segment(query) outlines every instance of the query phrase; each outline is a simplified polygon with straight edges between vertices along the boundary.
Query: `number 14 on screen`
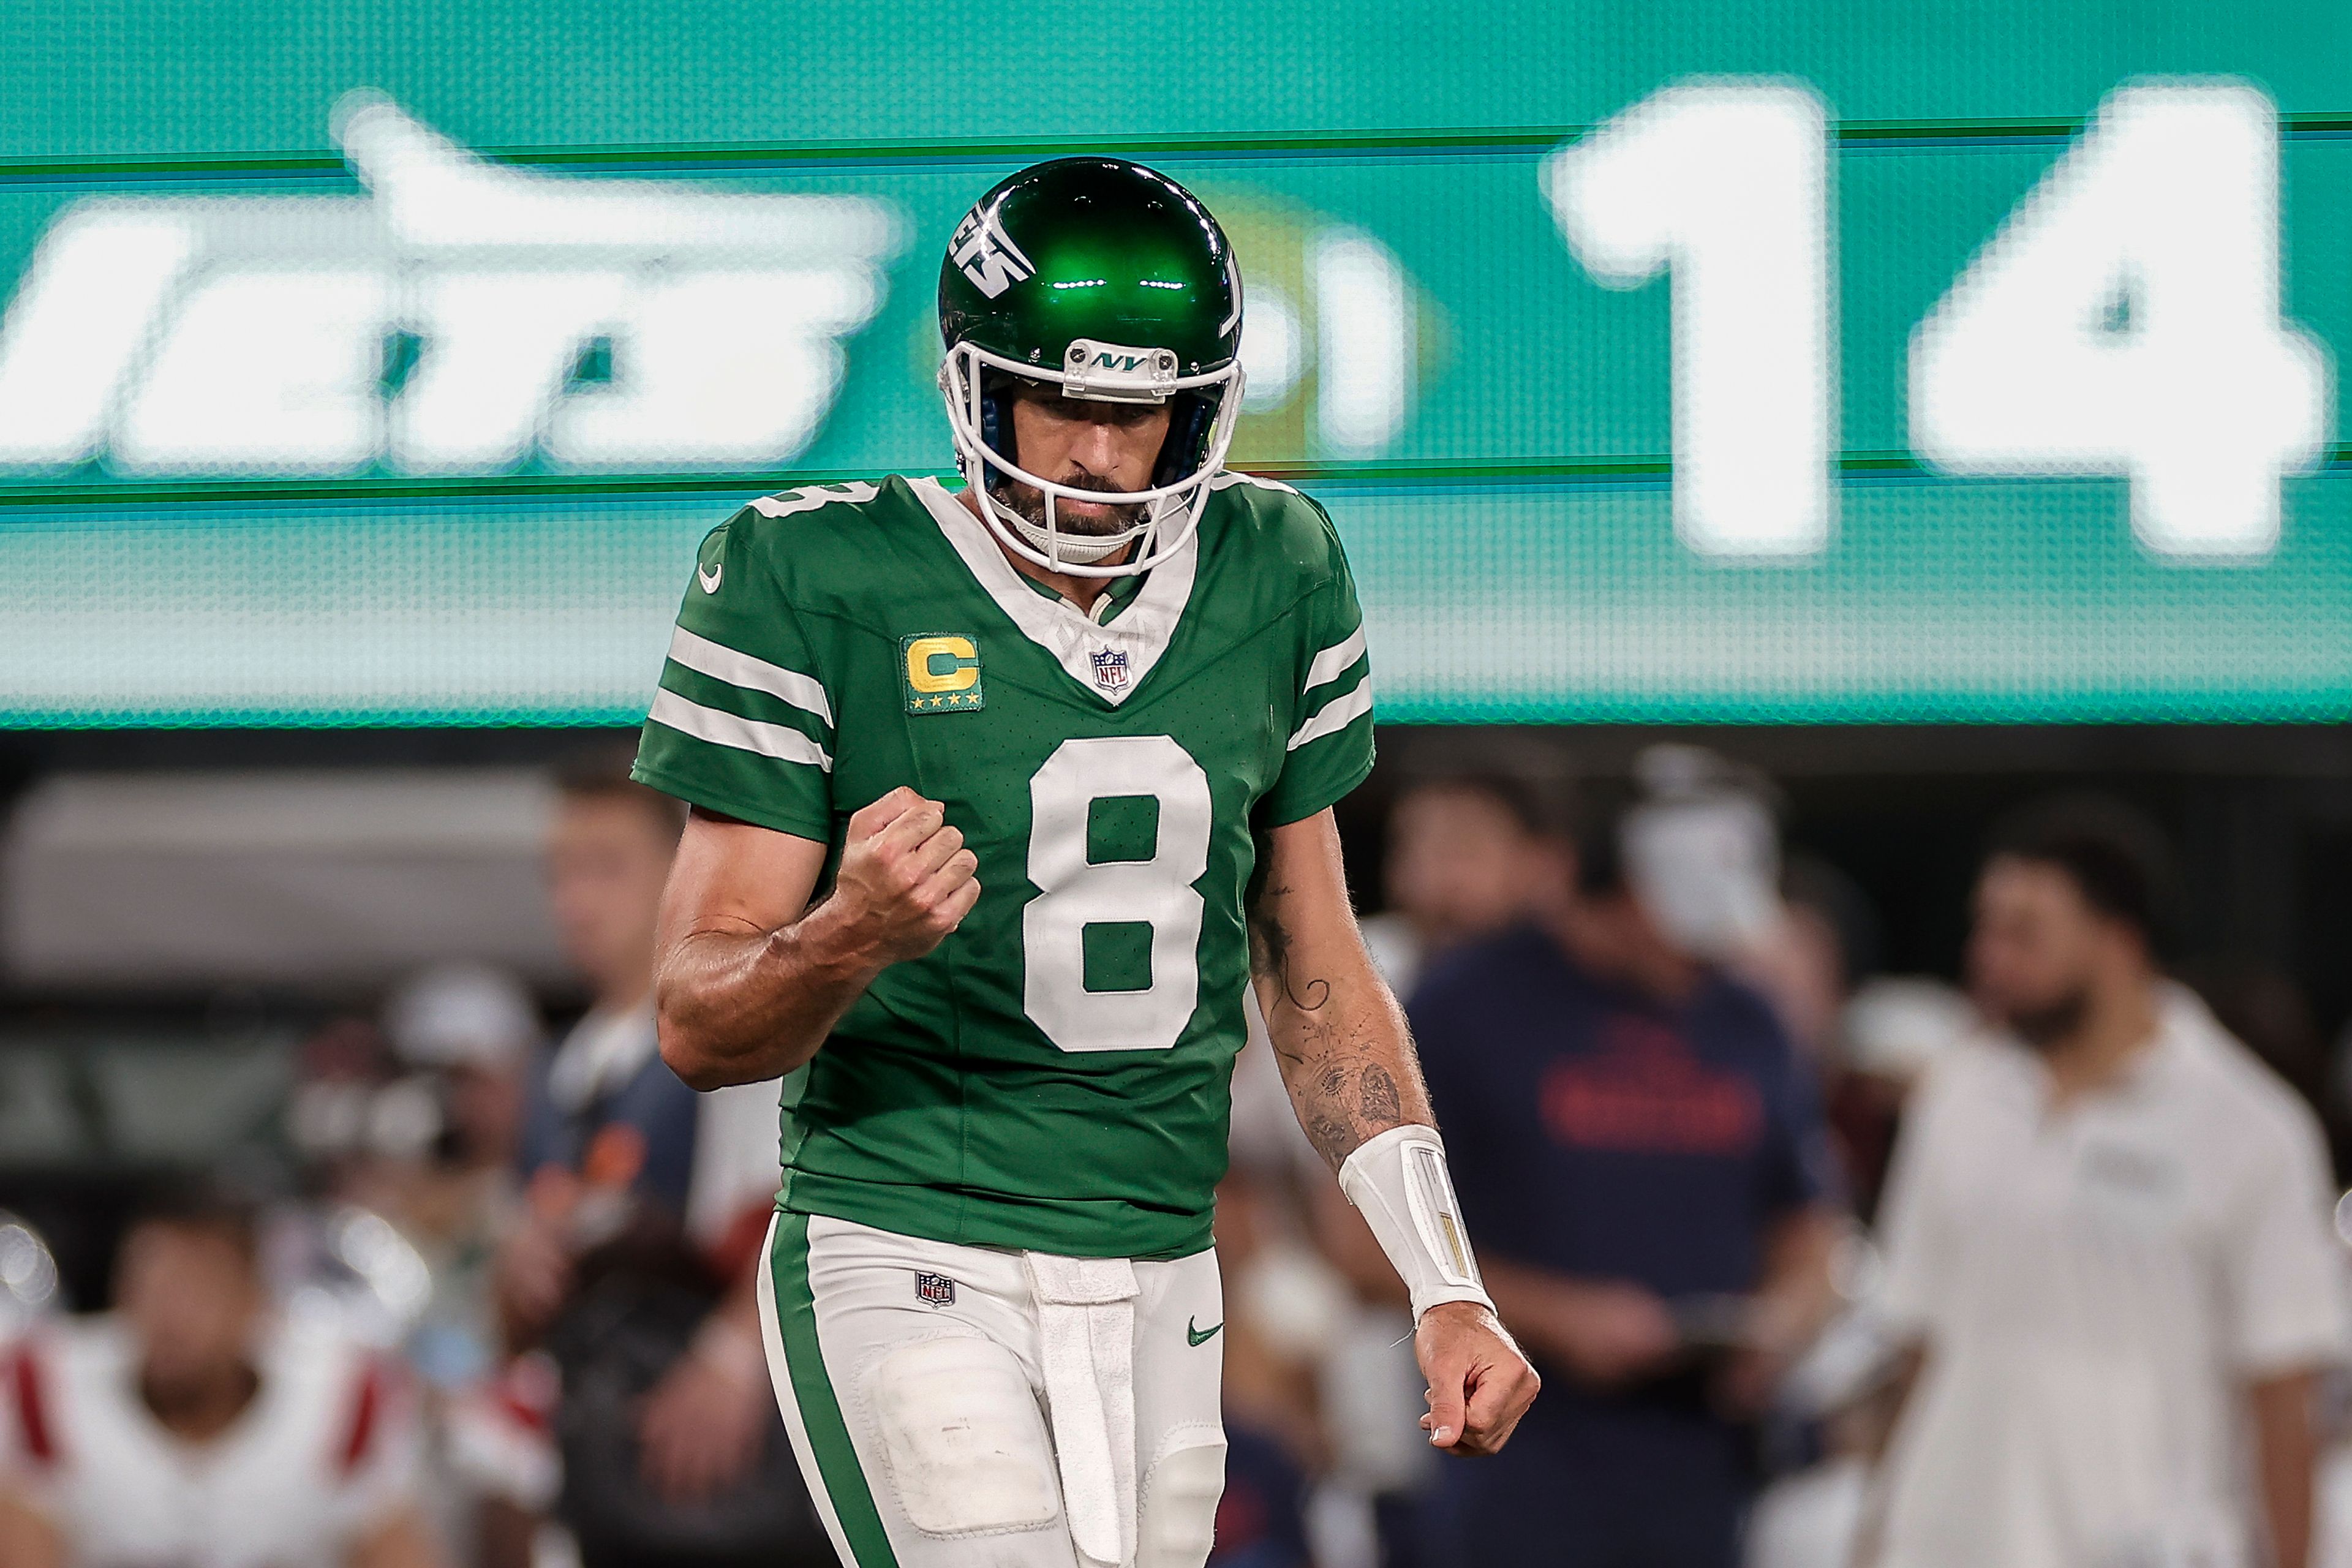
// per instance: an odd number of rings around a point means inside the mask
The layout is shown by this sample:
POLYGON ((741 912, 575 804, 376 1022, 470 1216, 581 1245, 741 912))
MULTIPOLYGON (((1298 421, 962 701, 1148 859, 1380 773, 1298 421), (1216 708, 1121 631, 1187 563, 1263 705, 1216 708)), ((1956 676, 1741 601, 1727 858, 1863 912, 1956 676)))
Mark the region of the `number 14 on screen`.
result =
MULTIPOLYGON (((2278 131, 2274 108, 2263 94, 2236 82, 2178 79, 2118 89, 1910 334, 1907 390, 1911 449, 1936 468, 1953 475, 2126 478, 2135 536, 2162 556, 2226 560, 2267 555, 2279 539, 2281 478, 2312 467, 2324 454, 2331 394, 2328 359, 2315 339, 2280 317, 2278 131)), ((1838 381, 1828 110, 1816 94, 1786 79, 1723 79, 1675 85, 1637 104, 1546 161, 1543 187, 1571 250, 1601 282, 1627 289, 1670 273, 1674 506, 1677 535, 1698 553, 1737 560, 1801 559, 1827 548, 1834 527, 1838 381)))

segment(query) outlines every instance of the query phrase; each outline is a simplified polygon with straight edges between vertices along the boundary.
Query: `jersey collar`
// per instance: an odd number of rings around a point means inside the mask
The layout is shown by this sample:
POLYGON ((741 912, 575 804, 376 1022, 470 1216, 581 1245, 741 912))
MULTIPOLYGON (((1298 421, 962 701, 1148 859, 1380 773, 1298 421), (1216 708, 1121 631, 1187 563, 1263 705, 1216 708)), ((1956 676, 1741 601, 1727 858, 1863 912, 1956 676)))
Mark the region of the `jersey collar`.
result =
MULTIPOLYGON (((1191 595, 1198 566, 1200 531, 1196 529, 1181 548, 1150 572, 1106 625, 1056 595, 1038 593, 1033 582, 1014 569, 982 522, 934 479, 910 479, 909 485, 977 582, 1022 634, 1046 652, 1075 684, 1114 708, 1130 698, 1165 653, 1191 595), (1125 652, 1127 679, 1108 689, 1095 679, 1097 652, 1125 652)), ((1097 604, 1111 604, 1108 594, 1097 604)))

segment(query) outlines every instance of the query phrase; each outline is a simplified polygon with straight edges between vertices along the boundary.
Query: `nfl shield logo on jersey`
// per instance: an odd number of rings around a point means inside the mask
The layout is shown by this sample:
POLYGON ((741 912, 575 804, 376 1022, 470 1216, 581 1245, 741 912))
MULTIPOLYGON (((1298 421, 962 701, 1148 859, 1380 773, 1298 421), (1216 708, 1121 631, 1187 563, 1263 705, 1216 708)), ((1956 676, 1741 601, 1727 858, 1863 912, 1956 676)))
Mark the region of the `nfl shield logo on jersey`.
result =
POLYGON ((955 1284, 951 1279, 943 1275, 927 1272, 918 1272, 916 1276, 916 1288, 919 1300, 926 1304, 936 1308, 952 1305, 955 1300, 955 1284))
POLYGON ((1098 687, 1107 691, 1124 689, 1129 681, 1129 656, 1125 649, 1102 648, 1093 651, 1091 657, 1094 677, 1098 687))

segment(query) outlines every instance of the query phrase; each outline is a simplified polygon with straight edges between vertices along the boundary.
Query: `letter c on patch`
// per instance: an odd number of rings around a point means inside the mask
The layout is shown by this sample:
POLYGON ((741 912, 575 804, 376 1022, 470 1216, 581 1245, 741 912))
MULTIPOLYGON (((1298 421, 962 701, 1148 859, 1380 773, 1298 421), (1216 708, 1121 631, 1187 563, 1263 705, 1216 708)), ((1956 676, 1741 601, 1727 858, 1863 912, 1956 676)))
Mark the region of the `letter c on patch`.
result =
POLYGON ((906 677, 910 689, 920 693, 942 693, 967 690, 979 680, 979 659, 971 639, 958 635, 916 638, 907 645, 905 658, 906 677))

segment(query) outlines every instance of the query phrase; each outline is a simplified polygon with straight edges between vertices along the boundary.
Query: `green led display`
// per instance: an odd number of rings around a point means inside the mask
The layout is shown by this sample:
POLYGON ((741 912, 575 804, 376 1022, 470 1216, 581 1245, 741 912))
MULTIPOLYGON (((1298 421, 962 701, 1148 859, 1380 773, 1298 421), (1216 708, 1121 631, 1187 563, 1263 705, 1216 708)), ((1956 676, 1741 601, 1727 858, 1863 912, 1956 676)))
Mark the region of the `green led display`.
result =
POLYGON ((1233 459, 1323 500, 1347 540, 1369 617, 1382 718, 1416 722, 2334 721, 2352 713, 2352 462, 2336 377, 2352 341, 2352 12, 2326 5, 1867 4, 1496 5, 1463 16, 1330 0, 1228 11, 1185 29, 1148 5, 635 5, 590 26, 554 0, 240 0, 161 8, 32 2, 13 14, 0 70, 0 721, 11 725, 589 724, 641 717, 698 539, 747 497, 796 484, 947 468, 931 306, 940 253, 971 198, 1012 166, 1089 147, 1155 162, 1203 195, 1244 263, 1250 399, 1233 459))

